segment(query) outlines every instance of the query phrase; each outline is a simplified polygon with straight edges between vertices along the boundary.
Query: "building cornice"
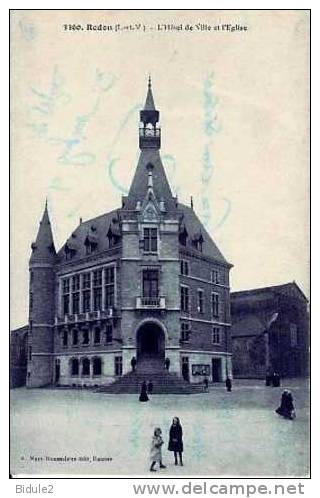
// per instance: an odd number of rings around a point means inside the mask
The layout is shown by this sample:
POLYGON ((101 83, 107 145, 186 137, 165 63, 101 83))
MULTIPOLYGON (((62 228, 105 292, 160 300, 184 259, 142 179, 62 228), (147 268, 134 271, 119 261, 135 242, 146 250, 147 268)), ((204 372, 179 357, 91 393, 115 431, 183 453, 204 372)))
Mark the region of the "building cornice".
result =
POLYGON ((220 287, 229 290, 230 288, 230 287, 226 285, 213 282, 212 281, 190 275, 184 275, 180 274, 179 276, 182 278, 185 278, 194 280, 212 285, 213 286, 220 287))

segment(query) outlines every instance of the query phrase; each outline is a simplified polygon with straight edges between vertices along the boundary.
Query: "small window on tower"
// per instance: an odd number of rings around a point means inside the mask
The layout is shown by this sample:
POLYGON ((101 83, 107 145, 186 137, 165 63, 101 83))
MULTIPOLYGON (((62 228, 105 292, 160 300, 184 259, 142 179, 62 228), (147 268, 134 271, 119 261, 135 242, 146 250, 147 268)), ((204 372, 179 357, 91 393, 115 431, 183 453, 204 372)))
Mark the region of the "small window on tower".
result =
POLYGON ((144 251, 147 252, 157 252, 157 245, 158 239, 157 232, 157 228, 144 228, 143 235, 144 233, 144 251))

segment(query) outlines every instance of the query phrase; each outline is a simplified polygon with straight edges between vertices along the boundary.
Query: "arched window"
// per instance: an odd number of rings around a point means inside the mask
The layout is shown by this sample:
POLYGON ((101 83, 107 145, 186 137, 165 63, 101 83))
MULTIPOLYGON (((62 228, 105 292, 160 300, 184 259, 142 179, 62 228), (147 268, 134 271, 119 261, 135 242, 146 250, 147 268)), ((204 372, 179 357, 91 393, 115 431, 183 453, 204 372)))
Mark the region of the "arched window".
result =
POLYGON ((88 358, 84 358, 82 361, 82 375, 85 376, 89 376, 90 374, 90 360, 88 358))
POLYGON ((79 360, 77 358, 73 358, 71 361, 71 375, 74 376, 78 376, 79 374, 79 360))
POLYGON ((101 358, 99 357, 97 357, 93 359, 93 375, 98 376, 100 376, 102 373, 102 365, 101 358))

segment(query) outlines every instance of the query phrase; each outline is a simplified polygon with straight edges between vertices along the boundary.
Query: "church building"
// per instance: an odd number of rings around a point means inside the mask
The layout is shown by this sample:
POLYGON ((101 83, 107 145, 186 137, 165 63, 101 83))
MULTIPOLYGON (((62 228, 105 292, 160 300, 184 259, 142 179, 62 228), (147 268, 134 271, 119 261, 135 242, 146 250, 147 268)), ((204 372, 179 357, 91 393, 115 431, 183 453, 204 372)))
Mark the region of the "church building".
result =
POLYGON ((27 387, 39 387, 49 385, 76 387, 105 386, 117 382, 134 370, 150 377, 165 371, 181 382, 194 384, 203 382, 205 377, 211 382, 218 382, 232 376, 231 352, 229 271, 232 266, 223 256, 197 216, 192 206, 181 205, 171 191, 160 156, 161 134, 159 123, 159 111, 155 108, 150 79, 149 80, 146 101, 140 116, 139 138, 140 156, 128 195, 122 198, 121 207, 90 220, 81 221, 57 253, 46 204, 29 263, 30 278, 27 380, 27 387))

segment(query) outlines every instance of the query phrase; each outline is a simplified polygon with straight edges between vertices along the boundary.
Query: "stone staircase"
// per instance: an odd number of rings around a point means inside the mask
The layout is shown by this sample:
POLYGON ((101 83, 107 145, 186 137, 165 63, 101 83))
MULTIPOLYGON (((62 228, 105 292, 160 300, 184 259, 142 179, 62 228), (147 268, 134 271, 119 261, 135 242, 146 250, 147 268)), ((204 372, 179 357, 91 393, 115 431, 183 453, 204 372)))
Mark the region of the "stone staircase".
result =
POLYGON ((124 375, 111 384, 102 386, 96 389, 95 392, 113 394, 125 393, 130 394, 139 394, 141 389, 141 384, 145 381, 147 382, 151 380, 153 384, 153 394, 186 394, 203 393, 203 385, 193 385, 183 380, 175 373, 171 373, 164 368, 163 361, 156 359, 145 359, 139 361, 135 372, 130 372, 124 375))

